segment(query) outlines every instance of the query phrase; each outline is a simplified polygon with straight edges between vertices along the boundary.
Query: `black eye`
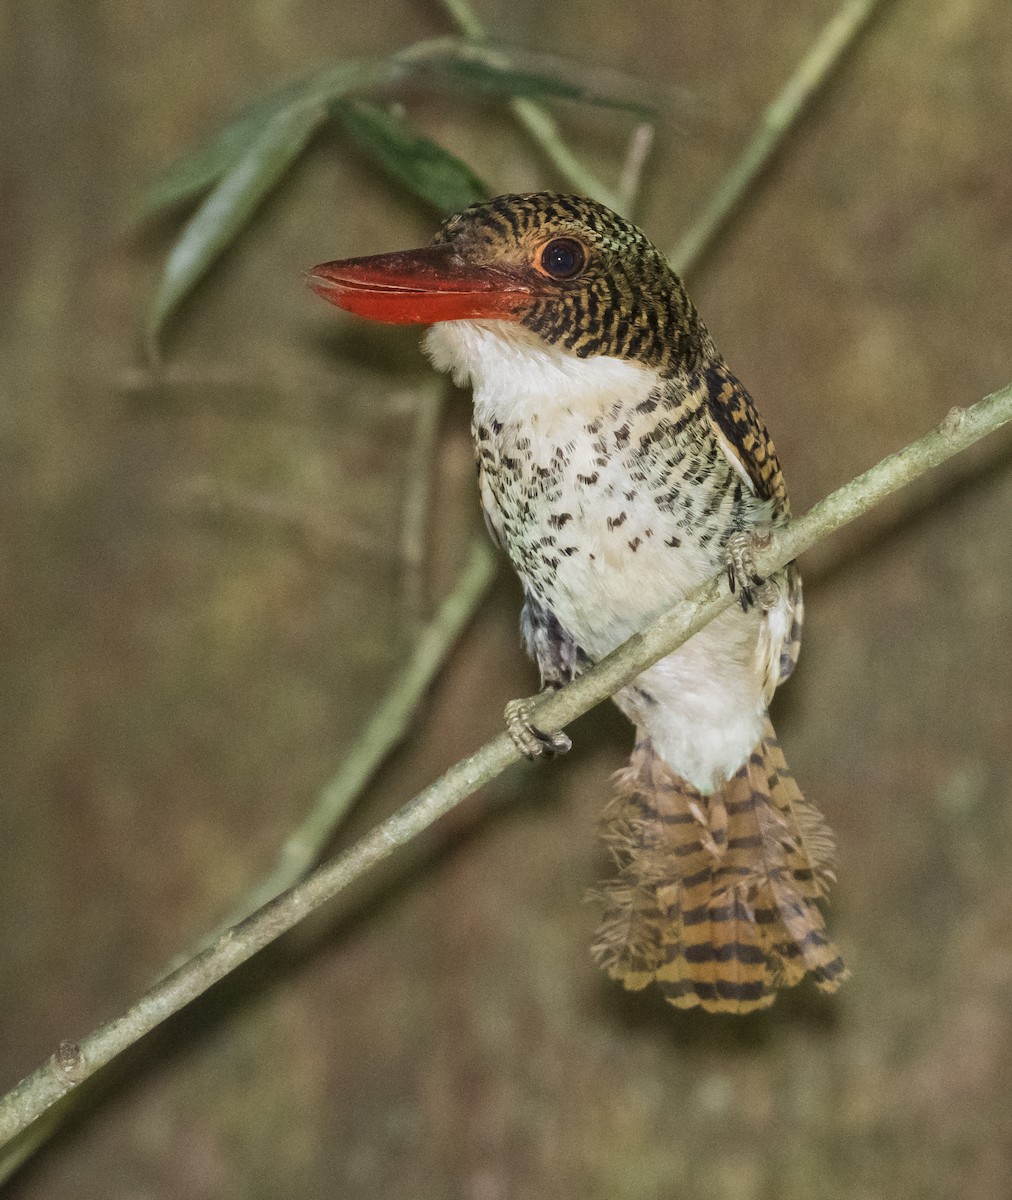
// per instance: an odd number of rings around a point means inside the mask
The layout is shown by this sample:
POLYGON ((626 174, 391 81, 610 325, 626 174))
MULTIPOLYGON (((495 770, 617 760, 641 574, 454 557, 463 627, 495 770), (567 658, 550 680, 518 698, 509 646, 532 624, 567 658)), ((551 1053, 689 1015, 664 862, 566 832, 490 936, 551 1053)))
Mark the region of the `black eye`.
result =
POLYGON ((580 273, 586 264, 586 252, 580 242, 570 238, 557 238, 546 244, 541 255, 541 266, 544 272, 553 279, 562 280, 572 279, 580 273))

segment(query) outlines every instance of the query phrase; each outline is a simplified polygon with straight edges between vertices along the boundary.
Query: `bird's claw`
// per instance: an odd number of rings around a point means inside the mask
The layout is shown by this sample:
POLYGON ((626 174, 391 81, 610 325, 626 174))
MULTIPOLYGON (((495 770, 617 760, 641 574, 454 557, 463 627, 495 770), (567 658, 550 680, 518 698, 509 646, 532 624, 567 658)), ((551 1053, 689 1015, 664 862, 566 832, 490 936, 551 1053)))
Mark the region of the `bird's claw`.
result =
POLYGON ((765 611, 774 607, 779 600, 780 590, 775 580, 764 578, 757 573, 754 558, 755 551, 769 545, 773 533, 768 525, 759 525, 734 533, 728 541, 726 551, 726 566, 729 589, 733 594, 737 594, 742 610, 747 612, 755 603, 765 611))
POLYGON ((562 731, 546 732, 533 725, 530 719, 534 698, 524 698, 510 701, 506 706, 504 716, 507 729, 517 749, 524 757, 533 760, 543 757, 551 759, 566 753, 572 748, 571 739, 562 731))

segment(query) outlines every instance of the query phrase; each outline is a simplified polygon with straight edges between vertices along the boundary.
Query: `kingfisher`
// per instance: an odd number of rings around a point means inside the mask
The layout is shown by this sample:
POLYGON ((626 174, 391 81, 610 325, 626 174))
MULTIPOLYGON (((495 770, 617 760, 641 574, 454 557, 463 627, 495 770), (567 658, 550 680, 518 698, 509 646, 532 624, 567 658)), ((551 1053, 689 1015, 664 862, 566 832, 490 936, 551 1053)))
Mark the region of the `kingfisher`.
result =
MULTIPOLYGON (((546 689, 562 687, 661 614, 690 589, 725 570, 738 601, 678 649, 646 670, 613 698, 635 727, 634 749, 603 812, 603 832, 617 872, 600 890, 604 911, 593 952, 601 967, 631 990, 655 983, 674 1006, 740 1015, 770 1006, 779 991, 810 975, 820 990, 834 992, 848 973, 826 929, 822 906, 835 871, 833 838, 819 811, 803 797, 787 766, 768 714, 770 698, 798 661, 803 615, 801 578, 795 563, 764 580, 755 572, 754 548, 790 515, 787 490, 773 442, 748 392, 727 366, 670 264, 637 226, 589 198, 541 192, 500 196, 450 216, 425 248, 324 263, 310 270, 307 282, 320 296, 351 313, 382 322, 430 325, 424 345, 434 365, 473 390, 473 429, 481 503, 490 535, 509 557, 524 587, 521 632, 546 689)), ((529 700, 507 705, 507 725, 528 758, 565 752, 570 739, 532 724, 529 700)))

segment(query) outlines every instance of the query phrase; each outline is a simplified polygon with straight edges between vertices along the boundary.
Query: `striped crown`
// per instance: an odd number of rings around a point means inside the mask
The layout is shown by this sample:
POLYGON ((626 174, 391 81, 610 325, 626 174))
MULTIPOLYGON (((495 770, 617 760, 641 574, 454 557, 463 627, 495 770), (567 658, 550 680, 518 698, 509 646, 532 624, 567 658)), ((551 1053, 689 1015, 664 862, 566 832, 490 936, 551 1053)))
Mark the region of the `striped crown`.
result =
POLYGON ((445 220, 432 244, 452 244, 472 262, 538 272, 537 287, 518 317, 520 323, 547 341, 583 358, 602 355, 637 361, 659 370, 664 376, 695 365, 707 335, 680 281, 662 255, 639 228, 602 205, 582 197, 544 192, 504 195, 473 206, 445 220), (555 238, 574 239, 584 249, 585 263, 572 278, 553 279, 538 269, 543 248, 555 238))

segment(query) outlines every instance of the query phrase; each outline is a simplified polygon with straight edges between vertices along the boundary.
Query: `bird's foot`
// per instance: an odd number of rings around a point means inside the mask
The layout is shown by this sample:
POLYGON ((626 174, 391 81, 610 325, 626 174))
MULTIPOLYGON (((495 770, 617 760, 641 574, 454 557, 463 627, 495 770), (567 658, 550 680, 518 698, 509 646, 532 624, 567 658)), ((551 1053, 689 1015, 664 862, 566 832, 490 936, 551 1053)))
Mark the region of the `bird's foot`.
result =
POLYGON ((731 592, 737 594, 743 611, 747 611, 756 603, 765 611, 775 606, 779 598, 779 587, 774 580, 764 578, 757 573, 753 553, 769 546, 772 536, 772 529, 766 522, 732 534, 728 542, 726 552, 726 565, 728 582, 731 592))
POLYGON ((546 732, 532 724, 530 719, 532 707, 537 697, 511 700, 506 706, 504 716, 507 729, 517 749, 524 757, 533 760, 543 757, 551 759, 566 753, 572 748, 571 739, 562 731, 546 732))

